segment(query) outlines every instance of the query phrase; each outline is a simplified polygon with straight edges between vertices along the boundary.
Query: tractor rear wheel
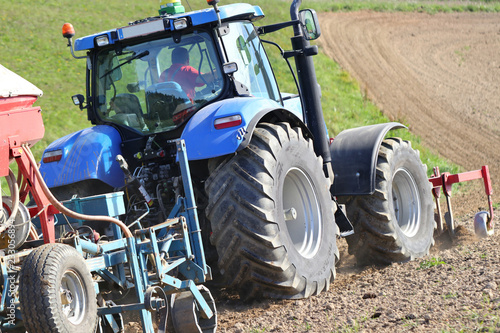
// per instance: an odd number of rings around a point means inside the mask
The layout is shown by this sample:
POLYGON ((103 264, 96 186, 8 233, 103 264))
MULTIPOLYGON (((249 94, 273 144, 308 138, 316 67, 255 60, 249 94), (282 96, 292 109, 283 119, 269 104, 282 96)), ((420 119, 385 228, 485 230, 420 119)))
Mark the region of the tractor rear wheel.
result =
POLYGON ((46 244, 35 249, 27 256, 20 272, 19 283, 19 296, 24 324, 28 332, 47 333, 53 332, 64 333, 94 333, 97 320, 97 304, 94 285, 91 275, 82 256, 73 248, 67 245, 59 244, 46 244))
POLYGON ((247 148, 224 160, 215 168, 206 182, 206 190, 209 200, 206 212, 212 226, 211 242, 215 245, 219 256, 218 265, 226 284, 238 288, 243 299, 259 297, 288 298, 306 298, 327 289, 335 276, 335 264, 338 259, 336 240, 339 233, 334 217, 335 206, 329 193, 330 184, 323 172, 322 159, 314 153, 312 140, 305 139, 300 128, 292 128, 286 123, 277 124, 262 124, 257 127, 247 148))
POLYGON ((412 149, 411 144, 398 138, 391 138, 383 141, 379 152, 376 173, 376 186, 374 195, 350 197, 346 202, 347 214, 354 227, 355 234, 346 238, 349 245, 349 253, 354 254, 359 264, 364 264, 402 262, 425 256, 434 242, 433 235, 436 224, 433 217, 434 210, 430 183, 427 178, 426 167, 421 161, 417 150, 412 149))

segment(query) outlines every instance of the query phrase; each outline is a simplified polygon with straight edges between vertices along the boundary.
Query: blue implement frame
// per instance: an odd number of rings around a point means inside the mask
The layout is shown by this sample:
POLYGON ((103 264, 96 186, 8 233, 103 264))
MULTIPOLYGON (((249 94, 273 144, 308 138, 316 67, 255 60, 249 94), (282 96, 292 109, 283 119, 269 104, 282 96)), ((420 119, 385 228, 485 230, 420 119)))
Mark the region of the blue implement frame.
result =
MULTIPOLYGON (((168 306, 166 295, 187 291, 191 293, 203 318, 211 318, 216 315, 215 308, 210 306, 200 291, 198 284, 211 280, 211 269, 206 263, 188 161, 185 142, 179 139, 175 141, 177 149, 177 155, 184 187, 185 197, 178 199, 168 219, 162 223, 146 228, 141 228, 133 232, 133 237, 123 238, 120 228, 113 224, 114 240, 97 244, 89 240, 78 237, 60 239, 64 243, 72 246, 86 258, 85 262, 90 272, 97 275, 103 280, 115 285, 124 290, 135 288, 137 303, 121 305, 108 302, 98 308, 98 315, 107 320, 112 330, 118 332, 119 326, 112 315, 132 310, 139 311, 144 332, 153 332, 152 312, 159 311, 166 317, 168 306), (126 266, 131 275, 126 275, 126 266), (182 275, 185 279, 177 277, 182 275)), ((4 283, 0 304, 0 319, 5 323, 10 319, 9 305, 14 304, 15 318, 20 318, 19 300, 11 297, 13 293, 8 292, 16 282, 11 276, 16 273, 22 260, 31 250, 25 250, 19 253, 0 257, 0 268, 4 283)), ((118 216, 125 213, 122 191, 111 194, 91 197, 74 199, 64 204, 81 213, 91 215, 99 215, 103 212, 112 212, 118 216), (85 201, 93 202, 87 205, 85 201)), ((100 290, 99 284, 95 283, 96 297, 100 290)))

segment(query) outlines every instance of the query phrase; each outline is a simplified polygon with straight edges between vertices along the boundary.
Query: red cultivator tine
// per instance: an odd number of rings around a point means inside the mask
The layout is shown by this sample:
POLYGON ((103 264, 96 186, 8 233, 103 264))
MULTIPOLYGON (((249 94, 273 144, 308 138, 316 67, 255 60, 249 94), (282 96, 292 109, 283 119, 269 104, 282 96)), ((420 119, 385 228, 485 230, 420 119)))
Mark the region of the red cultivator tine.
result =
POLYGON ((493 192, 492 189, 488 165, 484 165, 480 170, 471 171, 457 174, 451 174, 446 172, 442 174, 440 174, 438 166, 434 168, 434 176, 429 179, 433 186, 432 192, 436 200, 436 205, 438 213, 438 230, 440 234, 443 230, 442 216, 439 202, 440 192, 440 188, 442 188, 446 198, 450 218, 447 222, 449 231, 453 237, 454 233, 454 225, 451 201, 452 184, 478 179, 483 179, 485 188, 485 192, 487 196, 489 210, 487 220, 487 230, 493 232, 493 218, 494 216, 491 196, 493 192))
MULTIPOLYGON (((438 232, 440 235, 443 231, 443 226, 442 215, 439 198, 440 198, 441 193, 440 192, 440 187, 435 185, 432 189, 432 193, 435 198, 436 202, 436 207, 438 216, 437 217, 437 222, 438 232)), ((440 177, 439 167, 434 167, 433 169, 434 173, 434 177, 440 177)))

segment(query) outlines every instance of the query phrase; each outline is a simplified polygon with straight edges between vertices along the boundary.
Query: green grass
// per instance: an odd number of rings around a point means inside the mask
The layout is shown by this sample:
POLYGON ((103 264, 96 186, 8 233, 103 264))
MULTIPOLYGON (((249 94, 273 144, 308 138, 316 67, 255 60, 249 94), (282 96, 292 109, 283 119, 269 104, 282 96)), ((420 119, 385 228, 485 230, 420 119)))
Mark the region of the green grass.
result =
POLYGON ((418 270, 426 269, 446 264, 441 258, 437 258, 433 257, 434 258, 424 260, 422 261, 417 269, 418 270))
MULTIPOLYGON (((0 44, 1 64, 27 79, 43 90, 44 94, 36 104, 42 107, 46 131, 44 139, 33 148, 35 156, 39 159, 44 148, 52 141, 74 131, 90 126, 86 114, 72 104, 71 95, 85 92, 85 60, 76 60, 72 58, 61 33, 61 27, 66 22, 71 22, 76 30, 76 38, 101 31, 125 25, 130 21, 157 14, 158 1, 117 0, 99 1, 44 0, 44 2, 0 0, 0 44)), ((323 109, 330 136, 334 136, 344 129, 389 121, 378 108, 365 98, 357 83, 331 59, 321 53, 314 58, 318 75, 318 81, 322 88, 322 97, 323 109)), ((419 1, 358 1, 304 0, 302 8, 309 7, 319 10, 346 10, 395 8, 406 4, 406 10, 415 10, 414 5, 429 6, 435 2, 419 1)), ((266 14, 266 18, 257 22, 257 26, 289 20, 289 5, 292 1, 272 1, 257 0, 250 2, 260 6, 266 14)), ((437 165, 443 171, 457 172, 458 169, 421 145, 419 138, 408 131, 398 131, 394 134, 412 141, 414 147, 420 150, 422 161, 430 167, 437 165)), ((294 85, 285 63, 273 46, 267 46, 282 91, 294 91, 294 85)), ((263 37, 277 42, 285 49, 290 49, 291 27, 277 33, 263 37)), ((493 8, 499 7, 498 2, 481 1, 473 2, 474 6, 493 8)), ((206 8, 206 2, 202 0, 190 0, 192 9, 206 8)), ((221 5, 241 1, 235 0, 222 0, 221 5)), ((448 6, 447 1, 437 1, 439 5, 448 6)), ((184 6, 189 10, 188 3, 184 1, 184 6)), ((391 119, 404 122, 405 119, 391 119)))
POLYGON ((120 1, 116 0, 104 1, 91 0, 89 1, 49 0, 35 2, 27 0, 16 1, 0 0, 0 44, 1 64, 25 78, 43 90, 44 94, 36 104, 42 107, 45 127, 45 138, 34 147, 35 156, 39 157, 44 148, 51 142, 64 135, 89 126, 86 114, 72 104, 71 95, 85 92, 85 60, 76 60, 72 58, 61 32, 62 25, 66 22, 72 22, 79 37, 126 24, 132 20, 141 18, 155 13, 157 1, 120 1))
POLYGON ((458 296, 459 295, 455 292, 452 292, 442 295, 443 299, 456 299, 458 296))

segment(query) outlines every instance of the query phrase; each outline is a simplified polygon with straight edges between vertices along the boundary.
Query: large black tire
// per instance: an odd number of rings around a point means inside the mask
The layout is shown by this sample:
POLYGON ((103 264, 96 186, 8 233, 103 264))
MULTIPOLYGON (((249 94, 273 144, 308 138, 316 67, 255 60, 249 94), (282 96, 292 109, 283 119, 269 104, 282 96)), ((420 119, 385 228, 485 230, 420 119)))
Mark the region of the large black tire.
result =
POLYGON ((31 252, 24 261, 19 278, 19 296, 24 325, 29 333, 94 333, 97 321, 97 305, 94 284, 90 273, 82 256, 73 248, 67 245, 59 244, 45 244, 31 252))
POLYGON ((222 162, 210 175, 205 186, 209 201, 206 212, 212 226, 211 242, 215 245, 219 256, 218 265, 226 284, 237 288, 244 299, 259 297, 286 298, 306 298, 327 289, 335 277, 335 264, 338 259, 338 252, 336 241, 339 231, 334 219, 334 204, 329 193, 330 184, 323 172, 321 158, 314 153, 312 140, 305 139, 300 128, 291 128, 286 122, 278 125, 262 124, 256 128, 248 147, 222 162), (288 211, 286 221, 284 211, 288 211), (291 217, 296 213, 296 218, 291 217))
MULTIPOLYGON (((389 264, 393 262, 403 262, 427 255, 430 248, 434 243, 433 235, 435 227, 433 202, 430 183, 427 178, 426 167, 421 161, 418 150, 412 149, 410 142, 397 138, 391 138, 383 141, 379 152, 376 171, 376 187, 373 195, 351 197, 346 200, 347 214, 354 227, 354 235, 347 237, 349 248, 349 253, 354 254, 359 264, 389 264)), ((346 198, 339 198, 340 202, 346 198)))

